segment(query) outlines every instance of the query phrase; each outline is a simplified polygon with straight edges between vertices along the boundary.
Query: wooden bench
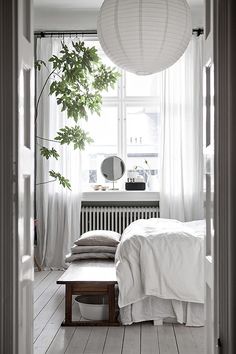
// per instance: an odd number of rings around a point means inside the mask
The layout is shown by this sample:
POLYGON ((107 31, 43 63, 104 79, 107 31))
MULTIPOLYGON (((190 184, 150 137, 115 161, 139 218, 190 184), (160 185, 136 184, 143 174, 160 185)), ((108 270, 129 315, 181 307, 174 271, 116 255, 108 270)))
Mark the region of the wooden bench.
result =
POLYGON ((115 300, 115 283, 117 285, 114 261, 100 261, 94 260, 79 261, 72 263, 59 279, 56 284, 65 284, 65 319, 62 325, 65 326, 95 326, 93 325, 102 326, 115 326, 120 325, 116 317, 116 313, 115 309, 116 305, 115 300), (72 296, 81 294, 105 294, 108 296, 109 314, 109 319, 100 321, 72 321, 72 296))

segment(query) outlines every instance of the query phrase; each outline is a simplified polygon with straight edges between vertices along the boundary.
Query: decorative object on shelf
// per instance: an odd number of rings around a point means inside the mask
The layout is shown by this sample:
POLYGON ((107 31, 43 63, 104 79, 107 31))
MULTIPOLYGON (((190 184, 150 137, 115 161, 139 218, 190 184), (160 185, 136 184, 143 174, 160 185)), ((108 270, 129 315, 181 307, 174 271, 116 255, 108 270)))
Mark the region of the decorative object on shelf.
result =
POLYGON ((136 179, 136 182, 144 182, 144 177, 142 175, 138 175, 136 179))
POLYGON ((144 181, 144 178, 147 182, 149 175, 151 175, 151 170, 148 164, 147 160, 145 160, 145 165, 146 163, 148 168, 148 172, 146 171, 144 167, 136 165, 134 168, 136 171, 137 176, 138 180, 136 179, 137 182, 141 182, 140 178, 142 178, 142 181, 144 181), (139 175, 137 170, 140 169, 143 171, 144 175, 143 177, 140 173, 139 175))
POLYGON ((192 29, 191 12, 188 3, 184 0, 108 0, 104 0, 99 13, 98 18, 97 30, 100 43, 107 56, 118 66, 126 70, 139 75, 147 75, 162 71, 172 65, 179 59, 186 49, 192 34, 192 29))
POLYGON ((114 190, 118 190, 118 188, 115 188, 114 185, 114 181, 116 181, 120 179, 124 174, 125 170, 125 166, 124 161, 120 158, 116 156, 110 156, 103 160, 102 164, 101 165, 101 171, 103 176, 108 180, 113 182, 113 187, 110 189, 114 190))
POLYGON ((95 190, 93 191, 100 191, 98 190, 105 191, 109 188, 109 187, 105 185, 96 184, 91 187, 95 190))
MULTIPOLYGON (((147 160, 144 160, 145 165, 147 166, 147 170, 141 166, 135 166, 135 170, 137 170, 139 168, 143 170, 145 174, 146 177, 147 187, 149 191, 156 191, 159 189, 158 186, 158 178, 157 174, 152 174, 152 171, 149 164, 147 160)), ((141 176, 143 180, 145 178, 139 174, 135 180, 135 182, 141 182, 140 178, 141 176)))
POLYGON ((141 175, 137 173, 139 172, 131 170, 127 172, 127 183, 133 183, 140 182, 144 182, 144 177, 141 175))
POLYGON ((128 191, 143 190, 147 189, 146 188, 146 186, 145 182, 126 182, 125 185, 125 189, 128 191))
POLYGON ((158 189, 158 176, 156 175, 149 175, 148 178, 147 182, 148 190, 153 191, 157 191, 158 189))
POLYGON ((131 170, 127 171, 127 181, 130 182, 135 182, 138 175, 138 172, 134 170, 131 170))

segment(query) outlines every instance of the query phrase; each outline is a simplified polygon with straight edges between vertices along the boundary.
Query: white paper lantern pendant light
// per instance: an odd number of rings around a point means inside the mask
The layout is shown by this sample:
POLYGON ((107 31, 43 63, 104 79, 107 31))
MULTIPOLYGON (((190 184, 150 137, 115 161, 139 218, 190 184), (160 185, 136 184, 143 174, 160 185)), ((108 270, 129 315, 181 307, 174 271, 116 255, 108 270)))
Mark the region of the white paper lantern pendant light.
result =
POLYGON ((183 54, 190 40, 192 32, 191 14, 189 6, 185 0, 104 0, 99 13, 97 30, 100 43, 107 56, 118 66, 128 71, 141 75, 147 75, 162 71, 176 62, 183 54))

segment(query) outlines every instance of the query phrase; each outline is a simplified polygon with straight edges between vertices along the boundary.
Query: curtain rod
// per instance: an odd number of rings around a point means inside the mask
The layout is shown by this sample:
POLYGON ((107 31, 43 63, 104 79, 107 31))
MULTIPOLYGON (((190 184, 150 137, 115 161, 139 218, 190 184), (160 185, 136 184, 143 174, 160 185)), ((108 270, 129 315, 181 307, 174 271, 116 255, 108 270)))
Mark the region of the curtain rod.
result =
MULTIPOLYGON (((58 37, 62 36, 63 37, 75 35, 83 35, 81 36, 97 35, 97 31, 95 30, 81 30, 63 31, 57 31, 51 30, 53 31, 35 31, 34 33, 35 37, 41 38, 48 37, 58 37)), ((202 28, 193 28, 192 31, 193 35, 195 32, 197 35, 198 36, 204 33, 204 29, 202 28)))
POLYGON ((57 31, 51 30, 53 31, 36 31, 34 32, 34 36, 42 38, 45 37, 62 36, 83 35, 97 35, 97 31, 95 30, 80 30, 62 31, 57 31))
POLYGON ((193 34, 196 33, 198 37, 199 36, 201 35, 204 34, 204 29, 202 28, 193 28, 192 31, 193 34))

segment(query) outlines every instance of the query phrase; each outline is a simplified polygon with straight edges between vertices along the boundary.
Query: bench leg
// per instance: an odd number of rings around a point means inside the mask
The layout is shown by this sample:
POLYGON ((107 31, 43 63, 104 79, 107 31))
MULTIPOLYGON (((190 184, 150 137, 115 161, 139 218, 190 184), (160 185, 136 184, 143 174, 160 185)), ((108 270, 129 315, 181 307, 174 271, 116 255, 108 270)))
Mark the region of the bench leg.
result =
POLYGON ((69 284, 66 285, 65 294, 65 320, 63 324, 66 325, 70 325, 72 322, 72 286, 69 284))
MULTIPOLYGON (((73 285, 69 284, 66 284, 65 291, 65 319, 63 323, 62 322, 62 326, 117 326, 121 324, 116 320, 115 303, 115 288, 114 284, 108 285, 107 288, 108 299, 109 309, 109 319, 105 321, 99 321, 101 320, 95 321, 72 321, 72 303, 73 285)), ((83 291, 80 292, 83 293, 83 291)))
POLYGON ((109 322, 113 323, 116 322, 115 313, 115 286, 113 285, 109 285, 108 288, 108 294, 109 310, 109 322))

